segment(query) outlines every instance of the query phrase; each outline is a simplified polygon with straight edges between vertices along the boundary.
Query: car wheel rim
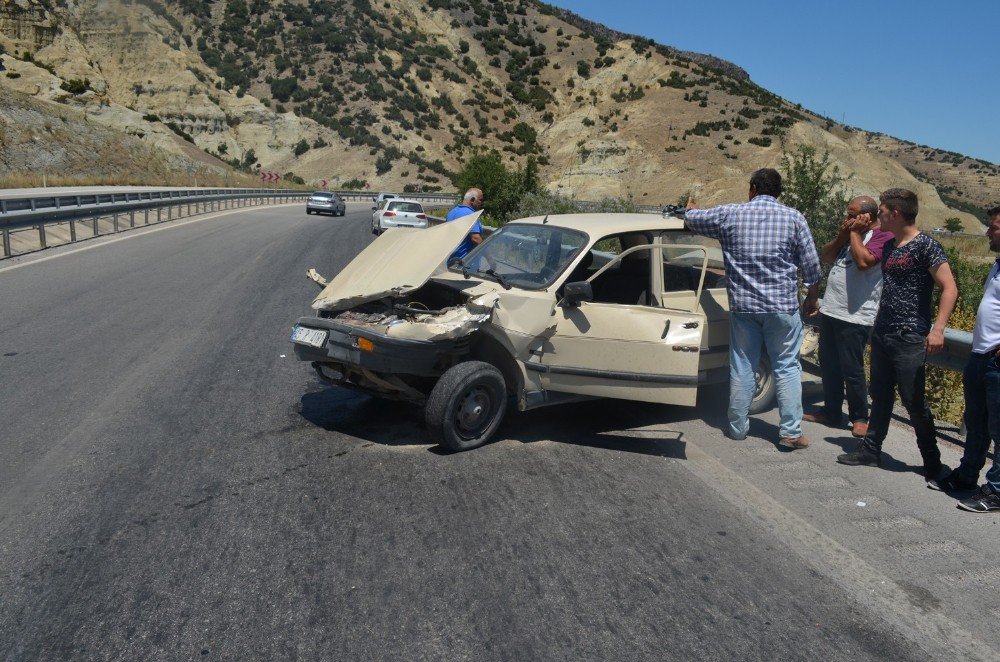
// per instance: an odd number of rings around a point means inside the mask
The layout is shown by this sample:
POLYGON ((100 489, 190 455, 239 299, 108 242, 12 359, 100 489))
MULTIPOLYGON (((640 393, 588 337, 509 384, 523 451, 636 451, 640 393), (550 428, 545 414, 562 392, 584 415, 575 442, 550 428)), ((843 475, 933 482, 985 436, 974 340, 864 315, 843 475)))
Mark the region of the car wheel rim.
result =
POLYGON ((755 379, 755 386, 754 399, 759 398, 763 392, 768 380, 768 375, 767 375, 759 369, 756 370, 754 375, 755 379))
POLYGON ((456 413, 456 424, 462 436, 468 438, 478 436, 488 424, 492 416, 493 400, 489 391, 481 386, 477 386, 470 389, 461 397, 456 413))

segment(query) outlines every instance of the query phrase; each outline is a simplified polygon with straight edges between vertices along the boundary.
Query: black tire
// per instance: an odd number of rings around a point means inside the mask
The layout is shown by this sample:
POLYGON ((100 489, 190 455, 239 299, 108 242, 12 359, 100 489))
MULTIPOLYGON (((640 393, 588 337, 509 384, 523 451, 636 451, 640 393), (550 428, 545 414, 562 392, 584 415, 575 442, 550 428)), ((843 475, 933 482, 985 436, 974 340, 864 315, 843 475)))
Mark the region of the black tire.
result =
POLYGON ((750 403, 749 414, 758 414, 771 409, 775 406, 776 394, 776 384, 771 364, 768 357, 762 353, 758 369, 755 373, 755 380, 756 386, 754 396, 750 403))
POLYGON ((313 213, 313 211, 308 209, 307 210, 307 215, 312 215, 313 213))
POLYGON ((506 386, 501 372, 491 364, 479 361, 467 361, 452 367, 441 376, 432 390, 425 407, 425 420, 431 436, 434 441, 453 451, 463 451, 477 447, 488 442, 501 423, 507 406, 506 386))

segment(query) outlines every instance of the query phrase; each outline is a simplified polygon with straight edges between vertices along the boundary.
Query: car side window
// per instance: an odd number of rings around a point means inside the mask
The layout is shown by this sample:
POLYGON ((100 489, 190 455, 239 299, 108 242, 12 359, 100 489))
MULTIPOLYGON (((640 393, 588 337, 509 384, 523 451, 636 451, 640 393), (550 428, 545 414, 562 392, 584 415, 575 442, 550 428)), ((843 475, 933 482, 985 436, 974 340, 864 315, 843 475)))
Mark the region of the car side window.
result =
POLYGON ((725 267, 720 242, 715 239, 683 232, 665 232, 658 239, 659 243, 674 245, 663 249, 663 292, 693 291, 697 289, 706 252, 708 260, 703 289, 718 289, 726 287, 725 267), (684 246, 692 246, 689 251, 684 246))
POLYGON ((599 241, 595 247, 592 265, 591 285, 594 293, 593 302, 638 305, 652 305, 651 288, 651 279, 652 249, 644 250, 641 246, 652 243, 652 237, 646 233, 628 233, 606 237, 599 241), (602 273, 595 276, 600 269, 610 263, 610 266, 602 273), (622 253, 626 253, 622 258, 617 257, 622 253), (629 253, 629 249, 640 248, 629 253))

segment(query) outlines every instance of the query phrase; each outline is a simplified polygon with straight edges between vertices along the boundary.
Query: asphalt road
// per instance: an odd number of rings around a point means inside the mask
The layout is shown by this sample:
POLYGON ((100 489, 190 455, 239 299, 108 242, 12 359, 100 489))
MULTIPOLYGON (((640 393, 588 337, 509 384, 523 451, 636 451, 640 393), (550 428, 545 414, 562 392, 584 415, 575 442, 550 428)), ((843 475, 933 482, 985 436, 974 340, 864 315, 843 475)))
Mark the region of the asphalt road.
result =
MULTIPOLYGON (((0 263, 0 659, 644 659, 839 660, 936 658, 952 644, 947 631, 921 633, 922 618, 939 618, 932 594, 885 611, 852 578, 850 553, 829 545, 802 519, 779 509, 708 453, 720 442, 709 411, 597 402, 511 417, 496 443, 465 454, 447 454, 428 444, 417 409, 386 404, 320 384, 307 365, 295 361, 286 336, 317 290, 303 275, 309 266, 331 276, 370 241, 368 208, 352 204, 345 218, 306 216, 300 206, 251 210, 48 253, 44 262, 0 263)), ((857 579, 879 581, 862 562, 857 579)))

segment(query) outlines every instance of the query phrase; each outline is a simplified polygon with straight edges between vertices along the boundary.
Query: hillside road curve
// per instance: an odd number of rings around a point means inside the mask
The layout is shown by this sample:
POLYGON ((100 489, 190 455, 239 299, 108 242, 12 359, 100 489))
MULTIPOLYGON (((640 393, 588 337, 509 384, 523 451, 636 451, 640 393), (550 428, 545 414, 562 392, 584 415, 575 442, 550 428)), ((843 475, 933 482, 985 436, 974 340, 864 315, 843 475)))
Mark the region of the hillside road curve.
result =
POLYGON ((40 252, 0 271, 0 660, 291 659, 858 660, 997 659, 1000 519, 959 514, 951 497, 926 490, 914 472, 916 449, 906 428, 894 428, 887 447, 893 458, 885 470, 839 467, 832 460, 849 436, 811 426, 813 448, 791 454, 778 453, 774 411, 754 421, 749 441, 737 444, 721 437, 719 400, 706 397, 697 409, 599 401, 510 416, 494 443, 470 452, 450 455, 427 441, 420 411, 324 385, 294 356, 287 336, 318 290, 304 275, 309 266, 331 277, 372 240, 368 205, 350 203, 345 218, 307 216, 302 205, 243 210, 60 253, 40 252))

